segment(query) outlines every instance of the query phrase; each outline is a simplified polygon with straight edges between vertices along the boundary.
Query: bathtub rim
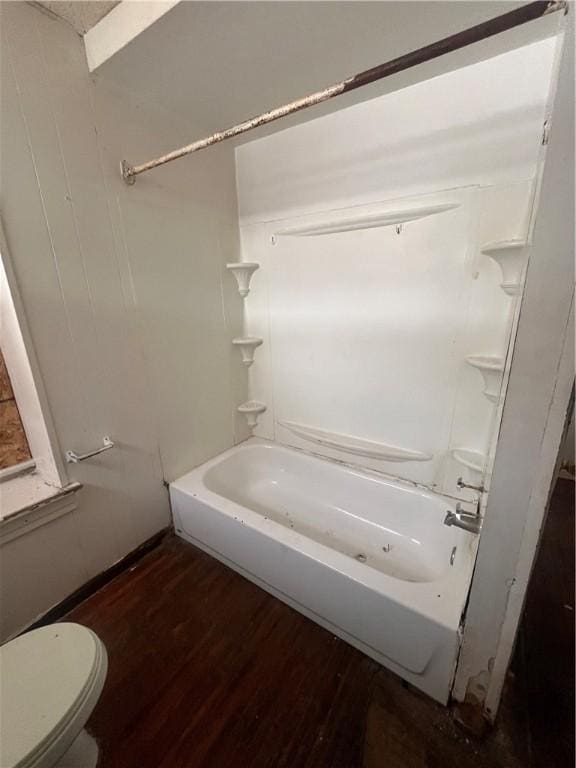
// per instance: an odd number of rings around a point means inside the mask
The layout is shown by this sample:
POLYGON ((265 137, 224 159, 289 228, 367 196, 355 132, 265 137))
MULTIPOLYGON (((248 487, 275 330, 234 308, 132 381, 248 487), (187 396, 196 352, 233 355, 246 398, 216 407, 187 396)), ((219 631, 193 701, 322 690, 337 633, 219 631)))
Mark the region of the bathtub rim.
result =
POLYGON ((292 529, 282 525, 229 498, 207 488, 203 478, 211 468, 241 451, 257 446, 301 456, 335 466, 359 476, 368 476, 444 503, 453 509, 455 505, 454 500, 410 482, 397 480, 381 473, 336 461, 268 440, 252 437, 215 456, 169 484, 171 490, 198 500, 215 511, 230 518, 231 524, 244 525, 294 549, 397 603, 406 609, 418 613, 452 631, 458 631, 466 605, 478 546, 478 537, 458 530, 459 538, 457 555, 460 565, 453 572, 449 569, 443 577, 437 580, 416 582, 403 580, 380 571, 292 529))

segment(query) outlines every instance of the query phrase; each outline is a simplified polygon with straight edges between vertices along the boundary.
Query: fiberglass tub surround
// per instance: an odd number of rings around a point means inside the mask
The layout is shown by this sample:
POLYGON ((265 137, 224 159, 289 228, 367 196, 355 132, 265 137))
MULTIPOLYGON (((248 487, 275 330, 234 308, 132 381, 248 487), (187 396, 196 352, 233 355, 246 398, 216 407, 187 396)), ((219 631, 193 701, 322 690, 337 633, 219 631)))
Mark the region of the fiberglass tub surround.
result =
POLYGON ((474 489, 488 486, 491 442, 501 409, 507 344, 517 308, 516 295, 502 290, 501 266, 482 251, 485 243, 525 238, 532 184, 524 183, 489 189, 465 188, 278 221, 248 224, 242 228, 243 251, 252 279, 242 292, 246 323, 241 338, 258 340, 258 352, 248 367, 250 399, 236 408, 255 438, 219 456, 171 484, 171 498, 177 532, 355 646, 441 702, 447 702, 460 641, 460 629, 473 568, 477 536, 444 522, 460 501, 468 513, 482 512, 485 502, 474 489))
POLYGON ((254 438, 181 477, 169 487, 177 532, 389 667, 440 701, 446 702, 458 645, 458 629, 473 565, 476 539, 472 534, 443 525, 444 515, 454 504, 420 488, 254 438))
POLYGON ((465 188, 280 221, 248 224, 242 228, 242 245, 252 279, 241 291, 246 321, 240 339, 254 340, 248 375, 250 400, 236 405, 238 415, 256 437, 226 452, 170 484, 176 531, 443 703, 448 700, 477 543, 476 535, 444 522, 462 505, 471 515, 484 511, 478 490, 489 484, 489 452, 502 401, 507 343, 517 308, 516 296, 502 290, 500 265, 483 252, 483 243, 525 238, 532 184, 524 183, 489 189, 465 188))
POLYGON ((469 502, 476 497, 457 483, 458 478, 480 480, 489 487, 490 448, 502 400, 509 338, 518 306, 518 293, 503 292, 500 264, 485 254, 486 242, 525 242, 533 184, 526 182, 501 187, 457 189, 269 222, 250 222, 242 226, 243 254, 261 266, 244 305, 246 334, 263 340, 255 363, 249 369, 250 397, 267 405, 253 430, 254 435, 423 484, 432 490, 469 502))
POLYGON ((479 521, 485 509, 496 442, 529 251, 529 225, 553 45, 546 40, 529 51, 516 50, 236 147, 241 253, 221 268, 221 278, 242 309, 242 325, 229 331, 236 366, 249 383, 234 403, 237 445, 171 483, 171 498, 177 532, 442 702, 449 698, 478 539, 479 521), (458 503, 472 519, 459 516, 458 503))

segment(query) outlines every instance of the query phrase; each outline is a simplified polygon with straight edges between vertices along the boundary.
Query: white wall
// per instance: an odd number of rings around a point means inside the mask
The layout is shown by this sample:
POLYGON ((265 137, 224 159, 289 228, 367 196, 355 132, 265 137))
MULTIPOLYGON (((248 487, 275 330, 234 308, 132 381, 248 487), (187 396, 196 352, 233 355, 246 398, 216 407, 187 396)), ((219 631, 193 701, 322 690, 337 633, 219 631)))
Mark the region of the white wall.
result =
POLYGON ((235 426, 232 401, 231 351, 224 342, 239 322, 240 302, 236 295, 222 304, 227 289, 219 265, 234 256, 237 241, 233 157, 228 149, 196 164, 195 172, 176 166, 163 176, 163 187, 144 182, 131 191, 119 180, 118 161, 123 156, 136 158, 155 151, 159 135, 181 142, 170 116, 149 112, 140 104, 90 81, 82 41, 68 26, 23 3, 2 3, 2 184, 0 205, 5 231, 38 365, 54 424, 60 455, 67 449, 86 450, 98 446, 108 433, 118 445, 96 460, 68 467, 69 479, 83 482, 77 510, 6 544, 1 550, 2 637, 11 635, 170 522, 168 499, 162 482, 233 443, 235 426), (199 317, 198 304, 214 307, 209 324, 199 317))
POLYGON ((130 303, 130 320, 142 357, 165 478, 170 481, 247 436, 245 428, 234 408, 247 397, 247 371, 240 365, 231 342, 242 326, 242 302, 224 265, 239 258, 239 240, 233 148, 225 145, 190 159, 187 163, 173 163, 162 176, 147 175, 139 178, 135 186, 127 187, 118 174, 119 157, 135 161, 157 153, 159 138, 171 130, 175 133, 170 142, 183 143, 190 126, 148 103, 142 116, 143 106, 123 91, 115 91, 109 82, 96 77, 94 95, 111 217, 123 268, 122 278, 130 303))
MULTIPOLYGON (((523 0, 461 1, 359 2, 352 0, 313 2, 196 2, 181 2, 102 65, 97 74, 116 83, 148 104, 162 104, 176 114, 189 130, 186 143, 287 102, 359 72, 522 6, 523 0)), ((399 73, 282 120, 248 135, 252 138, 341 109, 514 48, 553 33, 558 15, 550 15, 399 73)), ((144 20, 146 2, 121 4, 136 7, 113 12, 91 31, 105 45, 127 30, 123 23, 130 15, 144 20)), ((159 136, 156 155, 174 148, 166 137, 159 136)), ((150 173, 161 176, 163 168, 150 173)))
POLYGON ((533 176, 535 150, 540 137, 554 45, 554 39, 548 39, 435 78, 244 145, 237 149, 237 168, 241 224, 284 218, 320 210, 327 210, 475 184, 493 185, 525 180, 533 176))
POLYGON ((480 250, 483 243, 526 238, 555 42, 548 40, 445 75, 240 147, 237 151, 238 185, 244 260, 260 262, 246 304, 246 332, 265 339, 250 370, 250 396, 268 405, 255 433, 342 460, 352 461, 465 498, 456 488, 456 478, 467 471, 450 457, 452 449, 467 448, 487 457, 496 420, 495 405, 484 398, 481 374, 466 363, 466 355, 492 355, 505 359, 517 302, 501 290, 501 269, 480 250), (405 224, 398 235, 393 226, 309 237, 286 236, 277 233, 319 222, 373 216, 396 210, 443 203, 455 204, 456 209, 405 224), (343 435, 425 454, 430 460, 397 462, 363 457, 314 443, 286 428, 286 421, 323 430, 335 441, 343 435))
POLYGON ((552 121, 524 296, 497 450, 493 479, 469 602, 455 692, 458 699, 466 700, 493 719, 496 714, 532 567, 546 511, 574 380, 574 15, 566 16, 567 33, 552 116, 552 121))

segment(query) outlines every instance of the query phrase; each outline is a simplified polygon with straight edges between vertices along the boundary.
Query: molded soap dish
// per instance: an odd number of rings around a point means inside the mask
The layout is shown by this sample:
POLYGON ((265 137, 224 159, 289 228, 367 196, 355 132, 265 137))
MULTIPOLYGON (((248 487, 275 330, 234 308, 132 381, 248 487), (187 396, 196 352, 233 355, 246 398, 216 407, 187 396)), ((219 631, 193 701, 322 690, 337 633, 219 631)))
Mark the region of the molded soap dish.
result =
POLYGON ((394 462, 417 461, 429 461, 433 458, 432 454, 390 445, 345 434, 331 432, 323 429, 289 421, 282 420, 276 422, 302 439, 322 445, 332 449, 370 458, 394 462))
POLYGON ((502 272, 503 281, 501 287, 505 293, 511 296, 518 296, 522 291, 522 276, 525 260, 524 253, 527 241, 518 239, 512 239, 506 241, 496 242, 488 244, 482 247, 482 253, 486 254, 499 264, 502 272))
POLYGON ((232 344, 239 347, 241 351, 243 364, 247 367, 251 366, 254 361, 254 355, 255 349, 263 343, 263 339, 258 337, 239 337, 232 340, 232 344))
POLYGON ((314 223, 306 223, 276 231, 276 235, 283 236, 315 236, 376 228, 394 225, 398 226, 404 223, 418 220, 433 215, 454 209, 459 207, 460 203, 456 202, 447 202, 436 204, 366 214, 356 214, 345 216, 337 215, 336 218, 324 218, 314 223))
POLYGON ((497 403, 500 395, 500 386, 502 375, 504 368, 504 359, 494 356, 468 356, 466 359, 467 363, 481 372, 484 380, 484 394, 490 402, 497 403))
POLYGON ((226 268, 234 274, 238 285, 238 291, 242 297, 246 297, 250 290, 250 281, 253 274, 259 267, 259 263, 247 262, 240 262, 238 263, 230 263, 226 264, 226 268))
POLYGON ((248 401, 237 407, 238 412, 244 415, 248 426, 251 430, 257 426, 258 416, 262 413, 266 411, 266 405, 257 401, 248 401))

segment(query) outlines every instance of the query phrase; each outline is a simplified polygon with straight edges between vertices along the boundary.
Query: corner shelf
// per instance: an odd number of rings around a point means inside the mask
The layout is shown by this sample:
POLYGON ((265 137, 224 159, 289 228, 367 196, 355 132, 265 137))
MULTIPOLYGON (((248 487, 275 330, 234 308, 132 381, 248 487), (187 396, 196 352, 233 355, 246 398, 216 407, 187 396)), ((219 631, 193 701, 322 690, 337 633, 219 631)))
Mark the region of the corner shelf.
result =
POLYGON ((497 403, 500 395, 500 387, 502 376, 504 369, 504 359, 496 356, 479 356, 470 356, 466 357, 466 362, 471 366, 479 370, 483 377, 484 381, 484 394, 489 401, 493 403, 497 403))
POLYGON ((246 367, 250 367, 254 361, 254 355, 255 349, 263 343, 263 339, 258 337, 237 337, 232 340, 232 344, 239 347, 242 355, 242 362, 246 367))
POLYGON ((257 425, 259 415, 265 412, 267 408, 265 404, 257 401, 248 401, 238 406, 237 411, 245 416, 248 427, 251 429, 255 428, 257 425))
POLYGON ((276 231, 275 236, 289 236, 302 237, 315 236, 397 225, 458 208, 460 203, 451 202, 439 204, 415 207, 374 214, 358 214, 350 216, 335 217, 311 224, 304 224, 300 226, 290 227, 276 231))
POLYGON ((236 263, 227 263, 225 268, 233 273, 237 281, 239 293, 243 298, 247 296, 250 290, 250 281, 253 274, 260 266, 258 263, 248 262, 240 262, 236 263))
POLYGON ((471 480, 481 481, 486 461, 486 455, 472 449, 462 448, 453 448, 450 452, 454 460, 466 468, 471 476, 471 480))
POLYGON ((517 296, 521 294, 522 290, 522 275, 525 263, 524 256, 524 251, 526 247, 526 241, 522 239, 511 239, 487 244, 481 248, 482 253, 489 256, 498 263, 502 272, 503 281, 500 286, 508 296, 517 296))
POLYGON ((348 453, 365 457, 394 462, 417 461, 428 461, 432 459, 432 455, 418 451, 406 449, 348 435, 336 433, 321 429, 288 421, 279 421, 278 423, 299 437, 305 440, 348 453))

